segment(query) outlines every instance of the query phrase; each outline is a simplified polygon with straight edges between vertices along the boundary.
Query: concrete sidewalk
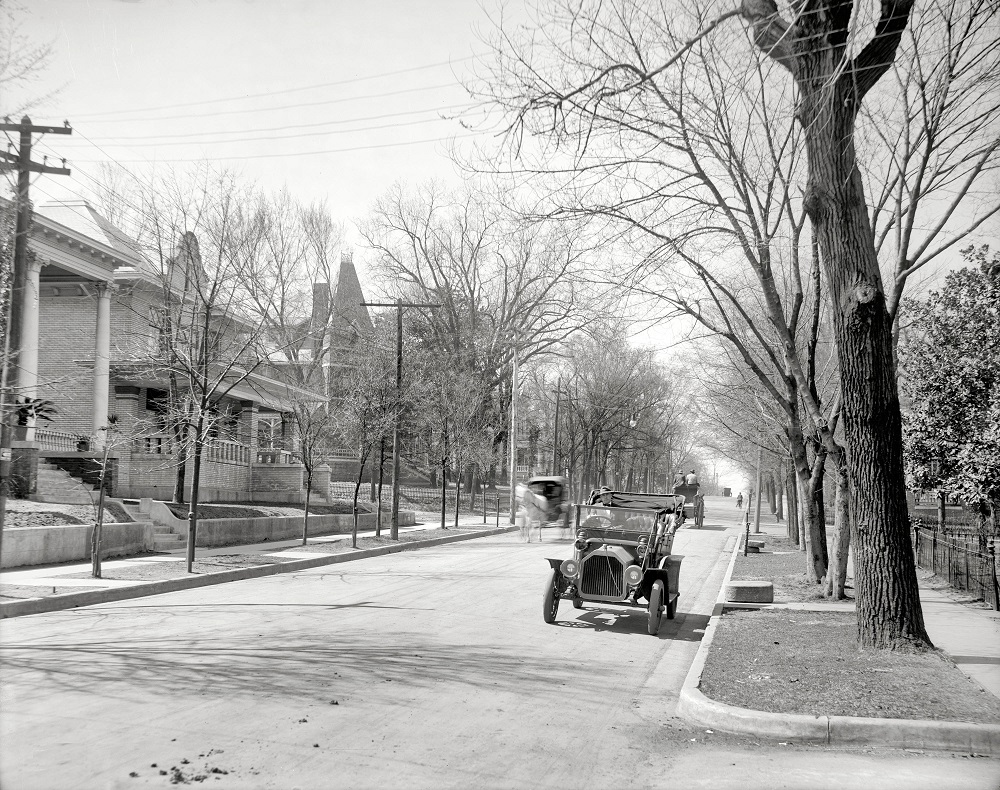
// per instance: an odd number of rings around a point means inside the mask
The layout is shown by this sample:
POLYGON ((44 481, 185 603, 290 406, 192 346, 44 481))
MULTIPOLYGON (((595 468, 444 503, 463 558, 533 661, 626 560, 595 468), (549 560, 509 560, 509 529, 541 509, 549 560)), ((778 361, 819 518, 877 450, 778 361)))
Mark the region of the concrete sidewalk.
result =
MULTIPOLYGON (((0 601, 0 617, 7 617, 155 594, 193 586, 222 583, 265 575, 281 569, 294 570, 417 547, 425 541, 364 550, 349 554, 328 554, 312 551, 295 551, 302 545, 300 538, 254 544, 196 549, 196 560, 225 555, 256 555, 274 559, 274 564, 200 574, 167 580, 128 580, 88 577, 68 578, 92 571, 90 561, 0 570, 0 585, 46 588, 75 588, 72 592, 37 597, 7 598, 0 601)), ((102 561, 102 570, 107 572, 154 563, 182 563, 186 561, 186 549, 102 561)), ((478 536, 483 532, 450 534, 446 531, 442 532, 438 521, 425 521, 409 527, 400 527, 400 533, 426 531, 428 540, 440 543, 478 536)), ((497 531, 495 518, 484 524, 481 517, 469 515, 459 517, 458 526, 466 528, 482 527, 482 532, 497 531)), ((307 543, 312 546, 352 541, 351 534, 310 537, 307 543)), ((374 529, 358 532, 358 538, 375 536, 374 529)), ((501 517, 501 531, 509 527, 501 517)), ((390 529, 383 527, 380 534, 387 536, 390 529)), ((454 516, 446 522, 449 527, 454 526, 454 516)))

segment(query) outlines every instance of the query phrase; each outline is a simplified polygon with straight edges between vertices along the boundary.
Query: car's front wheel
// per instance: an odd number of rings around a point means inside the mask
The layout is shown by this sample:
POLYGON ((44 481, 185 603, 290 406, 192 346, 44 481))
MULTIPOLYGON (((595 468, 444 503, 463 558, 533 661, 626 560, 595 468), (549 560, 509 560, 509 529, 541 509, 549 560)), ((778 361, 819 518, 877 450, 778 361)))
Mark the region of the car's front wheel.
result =
POLYGON ((664 586, 662 580, 655 580, 652 585, 649 596, 648 617, 648 633, 653 636, 657 635, 660 623, 662 602, 664 597, 664 586))
POLYGON ((550 571, 545 590, 543 601, 543 619, 545 623, 550 624, 555 622, 559 604, 558 588, 560 579, 560 574, 558 570, 554 569, 550 571))

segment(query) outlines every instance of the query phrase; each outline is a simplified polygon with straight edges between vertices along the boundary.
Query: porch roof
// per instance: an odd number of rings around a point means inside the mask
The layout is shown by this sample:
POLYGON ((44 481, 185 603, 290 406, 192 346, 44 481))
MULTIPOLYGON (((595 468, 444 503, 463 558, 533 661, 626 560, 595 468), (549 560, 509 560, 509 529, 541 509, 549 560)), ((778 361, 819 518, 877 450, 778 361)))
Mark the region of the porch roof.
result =
MULTIPOLYGON (((221 366, 215 366, 215 378, 220 381, 215 397, 224 397, 236 400, 251 401, 274 411, 283 412, 291 411, 296 403, 303 402, 321 403, 326 399, 322 393, 300 387, 234 366, 224 372, 221 366)), ((154 387, 160 389, 168 389, 170 385, 170 372, 163 363, 153 360, 113 361, 111 367, 111 377, 118 381, 144 387, 154 387)))

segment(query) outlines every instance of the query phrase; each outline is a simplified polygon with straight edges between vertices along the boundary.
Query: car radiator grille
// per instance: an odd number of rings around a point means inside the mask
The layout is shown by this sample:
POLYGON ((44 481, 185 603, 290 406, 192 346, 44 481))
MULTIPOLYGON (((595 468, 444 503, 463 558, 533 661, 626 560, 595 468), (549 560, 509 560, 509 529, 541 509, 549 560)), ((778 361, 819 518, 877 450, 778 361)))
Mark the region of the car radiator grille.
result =
POLYGON ((623 567, 617 558, 601 555, 588 557, 583 564, 580 592, 585 595, 603 596, 621 598, 624 593, 623 567))

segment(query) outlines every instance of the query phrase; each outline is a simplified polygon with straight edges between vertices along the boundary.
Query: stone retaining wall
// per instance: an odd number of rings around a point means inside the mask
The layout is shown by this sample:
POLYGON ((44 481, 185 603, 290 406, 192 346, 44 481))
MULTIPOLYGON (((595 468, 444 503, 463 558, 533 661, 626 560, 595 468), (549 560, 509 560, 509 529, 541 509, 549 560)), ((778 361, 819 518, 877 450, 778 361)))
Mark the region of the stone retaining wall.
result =
MULTIPOLYGON (((201 547, 215 547, 231 545, 243 545, 302 537, 303 518, 296 516, 275 516, 258 518, 199 519, 196 546, 201 547)), ((353 527, 353 515, 309 515, 309 536, 350 533, 353 527)), ((174 532, 186 534, 188 521, 175 517, 164 503, 153 501, 150 508, 150 516, 156 523, 172 527, 174 532)), ((375 529, 375 513, 359 514, 359 531, 375 529)), ((410 526, 416 523, 414 511, 400 510, 399 520, 400 526, 410 526)), ((391 522, 391 513, 385 511, 383 515, 382 526, 388 528, 391 522)))
MULTIPOLYGON (((9 568, 77 561, 89 561, 93 526, 85 523, 58 526, 28 527, 3 529, 2 568, 9 568)), ((127 523, 105 523, 102 532, 102 558, 129 556, 153 551, 153 527, 151 523, 131 522, 127 523)))

